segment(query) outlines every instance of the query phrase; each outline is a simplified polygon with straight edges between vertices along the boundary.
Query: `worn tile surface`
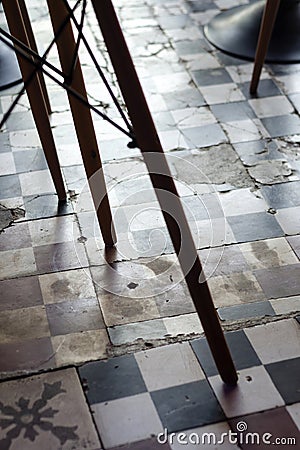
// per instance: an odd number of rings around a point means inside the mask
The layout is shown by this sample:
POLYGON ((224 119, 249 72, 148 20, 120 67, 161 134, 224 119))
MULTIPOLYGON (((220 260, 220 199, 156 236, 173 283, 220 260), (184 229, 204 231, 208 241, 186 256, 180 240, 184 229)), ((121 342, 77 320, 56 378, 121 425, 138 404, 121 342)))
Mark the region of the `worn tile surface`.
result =
POLYGON ((52 449, 56 448, 67 449, 99 449, 100 443, 85 400, 75 369, 67 369, 67 370, 44 374, 21 380, 4 382, 0 384, 0 408, 1 420, 0 443, 2 449, 52 449))

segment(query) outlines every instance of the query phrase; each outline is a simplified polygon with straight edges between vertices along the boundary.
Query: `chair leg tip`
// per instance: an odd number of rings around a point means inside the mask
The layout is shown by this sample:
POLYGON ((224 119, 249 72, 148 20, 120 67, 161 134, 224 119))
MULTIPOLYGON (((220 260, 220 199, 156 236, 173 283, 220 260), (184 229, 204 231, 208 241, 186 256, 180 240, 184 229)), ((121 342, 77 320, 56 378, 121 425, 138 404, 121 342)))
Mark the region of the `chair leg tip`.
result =
POLYGON ((234 376, 224 377, 222 377, 223 382, 229 387, 231 387, 233 388, 237 386, 238 382, 238 376, 235 374, 234 376))

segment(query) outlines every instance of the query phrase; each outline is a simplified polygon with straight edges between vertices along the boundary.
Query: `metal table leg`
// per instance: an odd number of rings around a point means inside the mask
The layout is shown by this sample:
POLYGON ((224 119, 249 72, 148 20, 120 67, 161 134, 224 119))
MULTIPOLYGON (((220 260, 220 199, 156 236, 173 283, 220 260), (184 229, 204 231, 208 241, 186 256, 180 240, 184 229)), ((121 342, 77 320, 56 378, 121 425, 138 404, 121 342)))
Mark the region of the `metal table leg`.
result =
POLYGON ((149 110, 137 75, 114 9, 111 0, 92 0, 93 6, 111 59, 132 123, 138 145, 141 150, 169 232, 190 292, 218 369, 224 382, 233 385, 237 383, 237 374, 229 351, 222 330, 211 296, 206 280, 199 282, 199 277, 203 277, 202 268, 184 212, 161 145, 149 110))
MULTIPOLYGON (((43 94, 37 73, 36 73, 26 88, 33 116, 38 132, 52 178, 60 201, 66 200, 66 193, 63 180, 55 145, 43 94)), ((29 47, 30 46, 18 1, 19 0, 3 0, 2 3, 11 34, 29 47)), ((22 75, 23 81, 30 79, 36 68, 30 62, 18 55, 17 57, 22 75)))
MULTIPOLYGON (((115 244, 116 238, 109 201, 106 190, 106 186, 96 137, 92 120, 90 109, 68 93, 69 101, 85 169, 89 182, 97 183, 97 191, 90 185, 98 219, 105 245, 109 247, 115 244)), ((62 68, 65 74, 69 74, 73 63, 73 57, 76 49, 76 45, 70 21, 69 19, 57 41, 57 46, 62 68)), ((61 26, 69 16, 67 8, 62 0, 47 0, 49 10, 55 35, 57 34, 61 26)), ((77 59, 70 81, 70 87, 76 91, 87 100, 87 96, 79 58, 77 59)))

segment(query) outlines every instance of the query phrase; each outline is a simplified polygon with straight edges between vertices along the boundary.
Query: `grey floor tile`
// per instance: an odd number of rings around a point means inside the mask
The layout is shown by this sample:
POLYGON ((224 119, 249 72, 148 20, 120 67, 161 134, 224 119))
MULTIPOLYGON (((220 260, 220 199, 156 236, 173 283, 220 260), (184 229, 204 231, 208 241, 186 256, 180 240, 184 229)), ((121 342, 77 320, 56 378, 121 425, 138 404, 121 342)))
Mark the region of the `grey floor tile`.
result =
POLYGON ((244 142, 233 144, 234 148, 245 165, 250 166, 254 164, 259 161, 279 159, 282 159, 282 153, 278 149, 278 145, 273 141, 269 142, 265 140, 260 140, 258 141, 244 142))
POLYGON ((6 123, 6 128, 7 126, 8 131, 25 130, 35 129, 35 124, 32 115, 30 111, 27 112, 24 112, 12 113, 6 123))
POLYGON ((185 138, 191 147, 192 148, 199 148, 213 146, 222 143, 226 143, 227 139, 220 125, 216 124, 206 125, 206 126, 190 128, 183 129, 182 132, 185 138))
POLYGON ((263 365, 244 369, 239 371, 239 381, 236 387, 225 386, 219 376, 210 377, 209 381, 225 413, 227 418, 231 418, 247 414, 263 411, 274 408, 284 406, 284 401, 263 365))
POLYGON ((33 306, 42 305, 43 303, 43 299, 39 283, 38 277, 34 276, 21 278, 4 280, 0 282, 0 310, 14 310, 20 308, 25 308, 33 306))
POLYGON ((289 265, 259 270, 255 271, 254 273, 264 292, 267 298, 277 298, 291 296, 299 294, 300 290, 300 264, 292 264, 294 265, 289 265))
POLYGON ((24 448, 52 450, 56 448, 69 448, 81 450, 85 448, 91 450, 99 449, 100 443, 75 370, 74 368, 61 371, 43 374, 33 377, 1 383, 0 388, 0 409, 7 428, 0 431, 0 443, 2 448, 24 448))
POLYGON ((42 149, 29 149, 22 151, 17 151, 13 152, 14 160, 16 168, 17 173, 42 170, 47 169, 47 163, 42 149))
POLYGON ((245 333, 247 336, 263 364, 268 364, 282 360, 286 360, 298 357, 300 357, 300 328, 297 322, 292 318, 268 323, 263 325, 259 325, 245 329, 245 333))
POLYGON ((198 89, 191 87, 187 87, 186 89, 181 91, 181 96, 176 96, 172 93, 166 93, 162 94, 165 101, 167 105, 170 110, 175 110, 188 107, 199 107, 205 105, 206 103, 202 95, 198 89))
POLYGON ((298 193, 299 193, 300 183, 299 181, 295 181, 288 183, 276 184, 272 186, 266 186, 262 187, 262 193, 271 208, 278 209, 291 207, 300 205, 300 199, 298 193))
POLYGON ((287 136, 300 133, 300 119, 298 116, 290 114, 290 115, 279 116, 266 118, 261 119, 261 121, 271 137, 287 136))
POLYGON ((150 392, 184 384, 204 379, 204 375, 196 358, 188 342, 178 344, 174 344, 156 348, 136 353, 135 358, 138 364, 147 387, 150 392))
POLYGON ((175 47, 176 53, 180 56, 195 54, 201 53, 203 48, 203 40, 199 39, 195 39, 197 40, 189 40, 179 41, 175 43, 175 47))
POLYGON ((213 113, 218 120, 222 122, 227 122, 240 120, 244 120, 250 118, 255 118, 256 116, 254 112, 250 106, 249 106, 248 102, 244 101, 245 102, 234 102, 226 104, 212 105, 211 109, 213 113))
POLYGON ((236 419, 231 419, 230 424, 235 431, 239 429, 238 423, 245 422, 248 426, 247 431, 250 435, 255 433, 258 436, 268 436, 265 443, 263 443, 259 440, 246 443, 241 441, 243 440, 238 438, 241 448, 244 450, 259 450, 275 443, 277 439, 282 442, 289 442, 290 438, 292 443, 295 438, 297 443, 297 436, 299 432, 295 424, 287 412, 286 408, 282 407, 263 412, 240 417, 236 419))
POLYGON ((60 203, 58 201, 57 194, 46 194, 44 195, 37 195, 23 196, 24 200, 25 218, 29 220, 33 219, 37 219, 51 217, 59 215, 72 214, 74 213, 73 206, 69 201, 60 203))
POLYGON ((10 152, 11 150, 9 138, 9 133, 4 133, 4 132, 0 134, 0 151, 1 153, 10 152))
POLYGON ((299 259, 300 259, 300 236, 291 236, 287 238, 287 239, 293 250, 299 259))
POLYGON ((8 175, 0 177, 0 198, 3 199, 7 199, 21 196, 22 192, 21 191, 20 181, 18 175, 8 175))
POLYGON ((105 328, 102 316, 97 299, 95 297, 90 299, 84 299, 61 302, 47 305, 46 308, 47 316, 49 324, 50 332, 52 336, 61 335, 105 328))
POLYGON ((28 223, 15 223, 9 227, 3 230, 0 236, 0 251, 10 250, 31 247, 32 243, 31 238, 29 231, 28 223))
POLYGON ((29 372, 48 369, 56 367, 53 349, 49 336, 36 339, 30 339, 13 342, 7 344, 3 343, 0 344, 0 353, 1 357, 0 370, 3 374, 19 373, 23 371, 28 373, 29 372))
POLYGON ((142 440, 147 440, 156 435, 162 430, 162 425, 152 400, 149 393, 140 393, 140 394, 122 398, 98 404, 92 405, 92 409, 95 421, 101 436, 102 441, 105 448, 109 448, 119 446, 123 444, 138 442, 142 440))
POLYGON ((273 238, 277 237, 284 236, 284 233, 274 216, 265 212, 260 212, 258 213, 246 214, 238 216, 231 216, 227 218, 229 224, 233 232, 237 242, 247 242, 256 240, 273 238))
POLYGON ((166 334, 167 334, 167 330, 162 319, 157 319, 155 320, 151 320, 140 322, 133 323, 126 325, 111 327, 108 329, 109 335, 111 340, 114 345, 119 345, 128 343, 133 342, 140 339, 145 341, 153 339, 163 339, 166 334))
POLYGON ((239 87, 242 91, 246 98, 258 98, 274 96, 280 95, 283 93, 282 92, 277 85, 272 79, 261 79, 259 83, 258 89, 256 94, 252 95, 251 93, 250 95, 250 82, 246 82, 239 85, 239 87))
POLYGON ((228 307, 220 308, 218 309, 218 313, 221 320, 237 320, 242 319, 259 317, 272 316, 276 315, 274 310, 269 302, 266 301, 262 302, 258 302, 228 307))
POLYGON ((195 82, 198 86, 208 86, 216 84, 217 85, 229 83, 232 83, 232 79, 226 70, 226 69, 222 68, 218 68, 216 69, 198 70, 192 72, 192 75, 195 82))
POLYGON ((191 25, 191 21, 190 17, 186 14, 181 14, 183 15, 166 15, 159 17, 158 21, 160 25, 163 29, 173 29, 189 27, 191 25))

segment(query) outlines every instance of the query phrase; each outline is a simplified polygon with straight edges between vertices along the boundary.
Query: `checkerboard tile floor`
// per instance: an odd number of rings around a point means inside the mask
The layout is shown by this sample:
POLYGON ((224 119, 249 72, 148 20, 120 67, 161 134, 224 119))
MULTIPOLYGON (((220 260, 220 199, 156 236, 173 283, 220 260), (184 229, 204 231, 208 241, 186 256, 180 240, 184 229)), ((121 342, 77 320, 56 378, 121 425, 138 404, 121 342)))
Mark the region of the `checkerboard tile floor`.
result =
MULTIPOLYGON (((256 439, 261 439, 268 433, 267 438, 271 444, 277 439, 300 439, 299 430, 300 398, 299 392, 300 336, 300 325, 294 318, 225 333, 239 376, 238 387, 225 387, 221 381, 204 338, 167 345, 82 365, 76 372, 74 367, 11 381, 0 383, 0 411, 1 423, 0 442, 4 448, 79 448, 99 449, 101 444, 103 449, 181 449, 184 441, 187 448, 209 448, 213 443, 218 448, 252 448, 246 440, 247 433, 256 433, 256 439), (31 445, 29 440, 34 434, 36 438, 31 445), (19 416, 19 421, 13 426, 19 416)), ((254 448, 265 448, 265 442, 256 440, 254 448)))
MULTIPOLYGON (((16 401, 30 423, 24 394, 17 385, 31 386, 30 401, 34 402, 48 385, 54 386, 58 410, 66 406, 65 423, 51 411, 55 432, 40 429, 40 438, 29 440, 36 432, 20 428, 17 437, 1 415, 1 441, 8 449, 55 448, 105 448, 177 450, 183 446, 174 438, 172 443, 159 444, 155 436, 166 427, 172 433, 189 430, 220 433, 235 430, 239 421, 245 421, 250 431, 268 432, 282 436, 293 436, 299 423, 299 386, 295 375, 299 369, 299 326, 295 318, 300 309, 300 199, 299 137, 300 133, 300 68, 298 64, 265 66, 256 96, 248 94, 253 64, 226 55, 212 47, 203 37, 203 26, 221 10, 249 2, 245 0, 128 0, 118 0, 115 5, 182 201, 213 297, 240 375, 239 387, 235 390, 224 390, 209 354, 202 328, 183 279, 139 150, 127 148, 128 139, 95 116, 95 125, 118 236, 118 248, 105 254, 65 93, 51 81, 47 81, 52 108, 51 122, 68 195, 68 203, 59 205, 26 97, 22 98, 0 134, 0 355, 0 406, 16 401), (70 420, 67 414, 76 395, 87 423, 75 431, 78 419, 70 420), (83 403, 82 387, 86 393, 90 412, 83 403), (70 375, 73 387, 65 381, 70 375), (51 369, 56 371, 33 375, 51 369), (27 377, 6 381, 22 375, 27 377)), ((81 58, 91 102, 103 104, 112 118, 119 119, 87 56, 82 52, 81 58)), ((28 4, 37 38, 44 45, 51 37, 44 1, 29 0, 28 4)), ((105 67, 106 61, 97 50, 102 49, 98 26, 88 5, 86 30, 90 43, 105 67)), ((0 117, 6 112, 19 86, 0 92, 0 117)), ((257 448, 240 442, 225 442, 220 448, 257 448)))

